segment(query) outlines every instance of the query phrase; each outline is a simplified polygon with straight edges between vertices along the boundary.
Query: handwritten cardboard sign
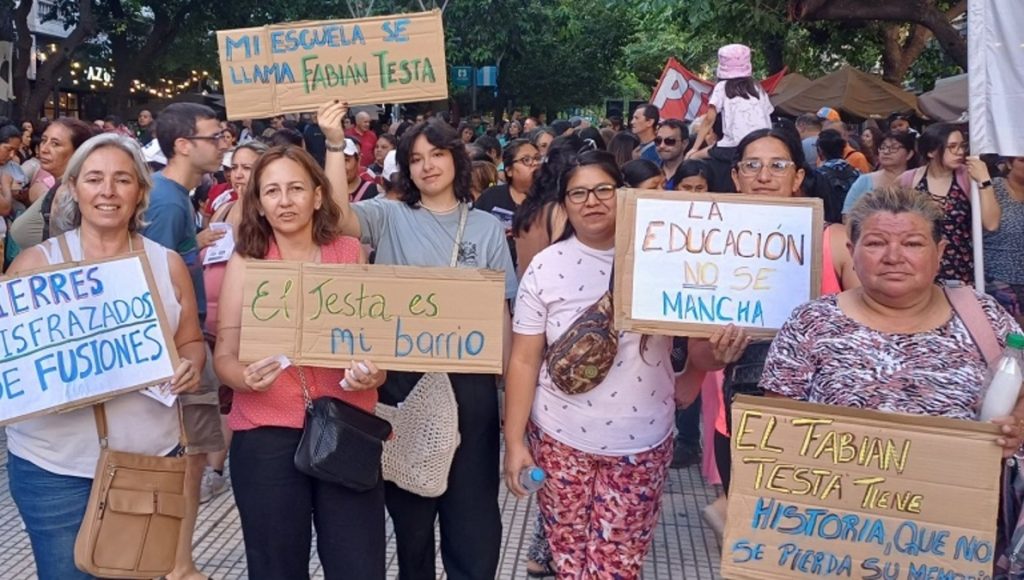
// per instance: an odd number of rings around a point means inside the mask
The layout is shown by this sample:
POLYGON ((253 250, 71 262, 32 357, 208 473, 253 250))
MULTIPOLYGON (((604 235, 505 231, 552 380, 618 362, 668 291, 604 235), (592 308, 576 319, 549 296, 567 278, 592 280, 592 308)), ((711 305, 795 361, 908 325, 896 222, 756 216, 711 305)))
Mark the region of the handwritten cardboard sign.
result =
POLYGON ((747 328, 750 336, 773 337, 795 307, 819 295, 821 271, 822 205, 818 199, 628 190, 619 192, 618 201, 615 278, 617 329, 656 334, 686 336, 709 336, 719 327, 732 323, 747 328))
POLYGON ((164 382, 172 376, 177 355, 145 253, 110 260, 64 264, 15 278, 0 278, 0 424, 85 405, 164 382))
POLYGON ((369 359, 383 369, 429 372, 500 373, 502 369, 504 274, 496 271, 449 268, 428 268, 401 266, 326 265, 271 261, 252 261, 247 264, 244 290, 240 357, 248 363, 282 353, 297 364, 339 368, 348 366, 352 360, 369 359))
POLYGON ((217 35, 225 99, 229 119, 266 117, 287 112, 315 111, 323 103, 332 98, 343 99, 353 105, 389 102, 398 103, 447 98, 447 73, 441 11, 428 12, 350 20, 296 22, 253 28, 218 31, 217 35))
POLYGON ((775 399, 742 396, 733 404, 732 475, 721 571, 724 578, 744 579, 833 577, 891 579, 971 578, 991 580, 995 551, 995 536, 1000 484, 1001 450, 994 442, 998 429, 991 424, 860 410, 775 399))

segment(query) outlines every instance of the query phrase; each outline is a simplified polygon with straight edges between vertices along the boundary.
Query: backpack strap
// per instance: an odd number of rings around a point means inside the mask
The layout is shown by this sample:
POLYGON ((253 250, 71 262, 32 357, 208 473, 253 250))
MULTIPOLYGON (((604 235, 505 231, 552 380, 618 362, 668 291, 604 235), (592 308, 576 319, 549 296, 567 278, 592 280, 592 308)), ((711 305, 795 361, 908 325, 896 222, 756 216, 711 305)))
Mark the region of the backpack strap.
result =
POLYGON ((917 183, 924 177, 927 167, 919 167, 919 168, 907 170, 897 178, 897 182, 900 186, 912 189, 916 187, 917 183))
POLYGON ((59 181, 48 190, 44 197, 40 211, 43 221, 43 225, 42 236, 40 241, 44 241, 50 238, 50 223, 52 211, 52 208, 57 192, 61 185, 59 181))
POLYGON ((944 292, 954 311, 961 319, 984 358, 987 365, 993 366, 1002 353, 996 334, 983 309, 972 287, 963 286, 961 287, 944 287, 944 292))

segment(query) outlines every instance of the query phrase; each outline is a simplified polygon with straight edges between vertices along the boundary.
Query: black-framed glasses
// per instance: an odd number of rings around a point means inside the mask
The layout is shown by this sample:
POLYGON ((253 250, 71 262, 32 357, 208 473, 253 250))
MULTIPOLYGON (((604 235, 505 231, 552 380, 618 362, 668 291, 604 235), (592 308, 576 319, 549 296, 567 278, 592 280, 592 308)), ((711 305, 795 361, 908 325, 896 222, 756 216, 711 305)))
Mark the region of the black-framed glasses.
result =
POLYGON ((666 138, 659 137, 655 137, 654 140, 655 146, 659 146, 663 144, 667 146, 672 147, 676 146, 680 141, 679 139, 670 137, 666 138))
POLYGON ((756 176, 766 167, 772 176, 780 176, 785 175, 788 170, 795 165, 794 161, 782 159, 773 159, 766 162, 760 159, 747 159, 739 161, 738 166, 739 172, 746 176, 756 176))
POLYGON ((226 131, 221 131, 209 136, 194 136, 186 137, 186 139, 193 140, 203 140, 215 142, 218 142, 226 138, 230 133, 226 131))
POLYGON ((883 145, 879 147, 879 152, 884 153, 895 153, 903 149, 903 145, 883 145))
POLYGON ((567 199, 574 204, 581 204, 586 203, 592 193, 598 201, 607 201, 615 196, 617 189, 615 185, 609 184, 602 184, 592 188, 576 188, 569 190, 566 194, 567 199))
POLYGON ((538 165, 542 163, 544 159, 541 155, 536 155, 534 156, 526 156, 515 159, 512 162, 512 164, 519 163, 524 165, 528 167, 532 167, 538 165))
POLYGON ((964 153, 968 152, 968 144, 965 142, 961 142, 959 143, 951 143, 946 145, 947 150, 952 153, 964 153))

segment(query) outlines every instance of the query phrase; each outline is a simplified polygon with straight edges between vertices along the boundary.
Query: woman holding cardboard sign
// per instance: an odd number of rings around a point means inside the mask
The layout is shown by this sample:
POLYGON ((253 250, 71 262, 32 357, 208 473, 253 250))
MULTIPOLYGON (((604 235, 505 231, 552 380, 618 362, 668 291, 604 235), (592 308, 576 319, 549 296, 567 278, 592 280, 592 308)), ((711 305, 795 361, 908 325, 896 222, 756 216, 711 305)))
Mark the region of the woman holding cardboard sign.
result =
MULTIPOLYGON (((862 197, 849 213, 850 247, 863 286, 810 302, 794 311, 772 343, 760 385, 767 391, 799 400, 896 412, 975 420, 986 381, 987 364, 981 348, 981 334, 993 335, 1002 349, 1008 334, 1022 332, 1012 317, 991 296, 960 289, 944 289, 934 283, 947 243, 942 236, 944 217, 941 206, 931 200, 927 194, 900 187, 877 190, 862 197), (885 359, 885 365, 863 363, 885 359)), ((1024 426, 1024 406, 1019 404, 1015 416, 993 421, 1004 426, 998 442, 1008 454, 1019 447, 1024 426)))
MULTIPOLYGON (((505 474, 507 487, 521 497, 527 495, 518 478, 523 470, 535 464, 548 473, 538 498, 558 577, 636 577, 649 547, 672 454, 676 382, 671 361, 672 338, 615 332, 611 320, 610 283, 614 258, 616 189, 624 183, 612 154, 591 150, 570 158, 559 182, 559 202, 569 219, 562 239, 537 254, 526 271, 517 300, 512 353, 506 377, 505 474)), ((741 333, 738 342, 729 344, 735 355, 746 342, 741 333)))
MULTIPOLYGON (((88 139, 71 158, 63 178, 71 196, 70 219, 78 228, 21 253, 9 271, 13 275, 70 261, 97 260, 125 255, 137 248, 145 250, 168 323, 174 333, 174 341, 181 360, 171 381, 171 391, 176 394, 196 390, 205 358, 194 293, 188 271, 178 254, 138 235, 151 186, 149 171, 135 141, 111 133, 88 139)), ((85 512, 100 451, 93 409, 88 408, 27 420, 7 427, 10 489, 30 537, 40 579, 90 578, 76 569, 73 554, 74 543, 85 512)), ((139 393, 129 393, 105 402, 110 448, 151 455, 166 455, 175 451, 179 443, 178 411, 139 393)))
MULTIPOLYGON (((493 269, 505 272, 506 298, 514 297, 517 284, 503 225, 493 216, 469 207, 471 166, 463 144, 451 127, 438 120, 419 123, 404 133, 397 152, 402 193, 398 201, 379 197, 353 204, 344 196, 337 195, 346 182, 341 124, 347 105, 335 102, 322 106, 317 117, 327 140, 326 166, 341 210, 341 230, 376 248, 376 264, 493 269)), ((499 422, 496 376, 470 373, 440 373, 449 380, 457 405, 457 420, 461 442, 447 470, 446 490, 438 497, 426 497, 387 483, 387 508, 394 521, 401 579, 435 579, 434 522, 440 517, 441 554, 448 577, 459 580, 493 578, 497 570, 501 538, 500 510, 497 502, 499 479, 499 422)), ((422 378, 420 373, 392 372, 381 391, 381 402, 393 406, 405 400, 422 378)))
POLYGON ((306 421, 307 400, 328 396, 372 414, 377 398, 377 390, 387 375, 366 360, 346 370, 291 365, 282 357, 272 357, 247 365, 239 361, 243 302, 241 293, 233 290, 243 286, 249 259, 284 260, 337 264, 366 262, 362 247, 356 239, 340 235, 337 228, 338 210, 325 175, 310 155, 300 148, 288 146, 270 149, 254 163, 251 179, 240 201, 242 214, 235 254, 227 265, 221 292, 215 362, 216 375, 235 392, 228 423, 234 434, 231 446, 233 489, 241 520, 250 577, 274 579, 308 578, 312 523, 317 529, 317 550, 327 578, 383 578, 385 561, 384 492, 382 480, 367 489, 356 489, 309 475, 296 469, 296 454, 306 421))
MULTIPOLYGON (((781 129, 761 129, 750 133, 742 139, 737 147, 732 176, 737 192, 749 195, 763 195, 775 197, 793 197, 801 195, 801 187, 805 174, 803 152, 797 136, 781 129)), ((752 343, 732 366, 728 368, 721 362, 698 369, 713 372, 725 370, 724 377, 717 378, 709 374, 707 381, 718 380, 721 387, 713 390, 721 398, 715 423, 714 446, 715 463, 727 494, 730 483, 730 455, 729 404, 734 393, 754 391, 770 344, 764 341, 752 343)), ((827 225, 823 238, 821 294, 831 294, 859 285, 846 245, 845 231, 841 225, 827 225)), ((724 527, 725 511, 725 499, 720 498, 704 511, 704 516, 719 534, 724 527)), ((691 340, 691 355, 698 364, 708 358, 699 355, 714 347, 713 343, 691 340)))

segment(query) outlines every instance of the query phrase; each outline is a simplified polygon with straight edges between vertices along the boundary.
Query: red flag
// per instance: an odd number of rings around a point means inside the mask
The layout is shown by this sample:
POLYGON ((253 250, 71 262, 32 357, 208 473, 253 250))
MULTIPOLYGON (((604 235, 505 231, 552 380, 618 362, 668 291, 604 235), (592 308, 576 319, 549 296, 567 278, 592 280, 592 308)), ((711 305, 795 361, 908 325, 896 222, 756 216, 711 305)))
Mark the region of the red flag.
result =
POLYGON ((691 72, 670 56, 650 102, 659 108, 661 119, 671 118, 690 121, 706 112, 708 100, 714 85, 702 79, 691 72))
POLYGON ((788 67, 784 67, 783 69, 773 75, 770 76, 761 81, 762 86, 768 95, 772 95, 775 94, 777 86, 788 72, 788 67))
MULTIPOLYGON (((665 119, 670 118, 691 121, 706 112, 710 95, 715 85, 699 77, 684 67, 671 56, 667 63, 650 102, 659 108, 661 118, 665 119)), ((777 86, 788 71, 788 67, 760 82, 767 94, 773 94, 777 86)))

